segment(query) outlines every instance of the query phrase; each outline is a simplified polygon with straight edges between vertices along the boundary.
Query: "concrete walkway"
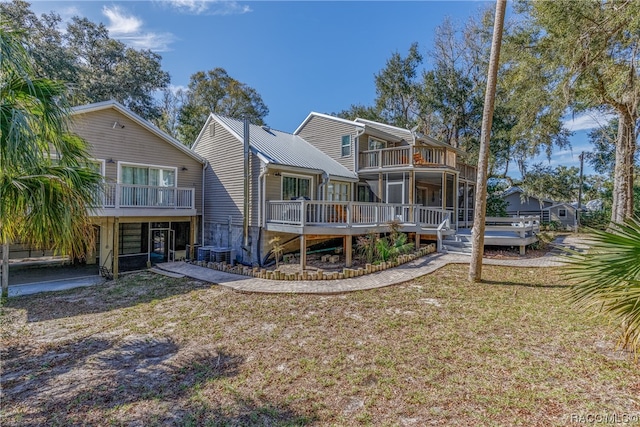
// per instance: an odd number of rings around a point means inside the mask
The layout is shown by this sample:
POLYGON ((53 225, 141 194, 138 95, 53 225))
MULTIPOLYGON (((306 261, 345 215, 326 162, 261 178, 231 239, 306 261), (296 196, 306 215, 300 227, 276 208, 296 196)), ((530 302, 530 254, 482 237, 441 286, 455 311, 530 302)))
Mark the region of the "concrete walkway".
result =
POLYGON ((43 292, 58 291, 80 287, 90 286, 104 283, 105 279, 101 276, 94 275, 89 276, 46 281, 25 284, 13 285, 9 286, 9 297, 13 297, 33 294, 43 292))
MULTIPOLYGON (((406 282, 431 273, 448 264, 469 263, 470 259, 468 255, 447 253, 449 254, 432 254, 394 268, 358 277, 338 280, 314 281, 283 281, 253 278, 219 271, 183 262, 164 263, 156 266, 161 269, 203 281, 220 285, 242 292, 261 293, 299 293, 330 294, 372 289, 395 285, 406 282)), ((508 260, 484 259, 483 264, 519 267, 552 267, 561 265, 566 255, 559 249, 554 249, 544 256, 536 258, 510 259, 508 260)), ((566 247, 579 250, 587 247, 581 239, 570 236, 562 236, 553 243, 559 247, 566 247)))

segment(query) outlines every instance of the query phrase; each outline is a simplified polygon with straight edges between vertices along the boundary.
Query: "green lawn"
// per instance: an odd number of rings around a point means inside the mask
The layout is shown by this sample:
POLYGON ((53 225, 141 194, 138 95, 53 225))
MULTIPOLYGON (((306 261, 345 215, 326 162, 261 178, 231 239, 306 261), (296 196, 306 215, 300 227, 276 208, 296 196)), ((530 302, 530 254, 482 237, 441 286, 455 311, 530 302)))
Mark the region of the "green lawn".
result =
POLYGON ((640 421, 640 365, 627 353, 615 350, 615 330, 605 321, 574 310, 565 299, 565 284, 554 269, 484 267, 485 284, 466 284, 467 265, 451 265, 431 275, 400 286, 334 296, 244 294, 186 279, 172 279, 146 273, 131 275, 106 286, 12 299, 2 312, 2 425, 401 425, 567 425, 587 417, 620 416, 640 421))

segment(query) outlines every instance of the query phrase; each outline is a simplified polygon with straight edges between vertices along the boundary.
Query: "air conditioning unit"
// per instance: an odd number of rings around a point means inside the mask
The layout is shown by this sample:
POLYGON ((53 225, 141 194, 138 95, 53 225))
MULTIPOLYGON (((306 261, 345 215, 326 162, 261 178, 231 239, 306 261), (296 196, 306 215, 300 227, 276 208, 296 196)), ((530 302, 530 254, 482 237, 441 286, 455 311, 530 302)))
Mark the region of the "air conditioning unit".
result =
POLYGON ((232 265, 235 264, 235 251, 230 248, 211 248, 211 261, 218 262, 225 262, 232 265))

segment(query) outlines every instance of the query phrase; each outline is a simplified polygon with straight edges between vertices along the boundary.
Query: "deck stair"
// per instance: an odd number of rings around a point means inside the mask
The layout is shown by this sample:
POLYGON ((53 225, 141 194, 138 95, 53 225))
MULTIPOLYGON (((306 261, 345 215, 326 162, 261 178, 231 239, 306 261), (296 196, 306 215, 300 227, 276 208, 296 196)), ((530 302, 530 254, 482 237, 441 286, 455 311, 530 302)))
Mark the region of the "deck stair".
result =
POLYGON ((443 252, 460 254, 471 255, 472 251, 472 245, 471 236, 456 234, 445 236, 443 243, 443 252))

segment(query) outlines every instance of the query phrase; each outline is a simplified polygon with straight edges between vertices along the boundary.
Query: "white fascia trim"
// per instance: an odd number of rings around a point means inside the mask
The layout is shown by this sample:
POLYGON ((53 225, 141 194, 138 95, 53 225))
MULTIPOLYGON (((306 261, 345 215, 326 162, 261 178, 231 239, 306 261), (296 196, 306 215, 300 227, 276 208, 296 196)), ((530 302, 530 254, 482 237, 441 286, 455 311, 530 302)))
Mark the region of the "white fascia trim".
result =
POLYGON ((357 123, 353 121, 333 116, 327 114, 314 112, 312 111, 298 127, 293 133, 293 135, 297 135, 302 129, 311 119, 311 118, 315 116, 320 117, 350 125, 362 128, 364 128, 364 125, 357 123))

